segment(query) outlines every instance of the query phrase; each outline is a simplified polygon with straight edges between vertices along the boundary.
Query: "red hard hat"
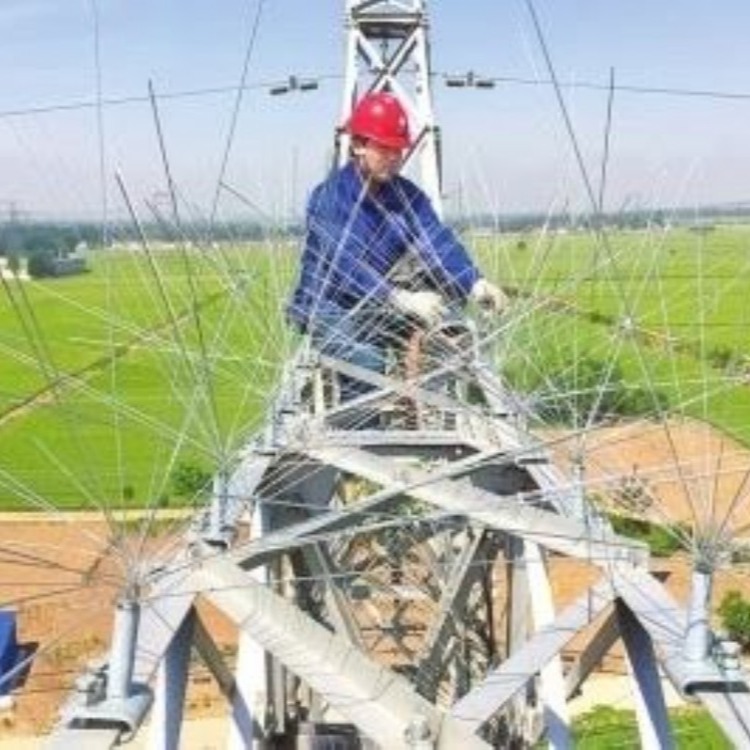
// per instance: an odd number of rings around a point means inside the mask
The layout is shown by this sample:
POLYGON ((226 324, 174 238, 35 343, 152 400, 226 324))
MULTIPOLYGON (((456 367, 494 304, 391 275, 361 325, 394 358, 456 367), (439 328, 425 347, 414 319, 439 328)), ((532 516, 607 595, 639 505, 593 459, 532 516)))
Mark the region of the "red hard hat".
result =
POLYGON ((374 141, 383 146, 396 149, 404 149, 410 145, 408 118, 405 110, 397 98, 386 91, 366 94, 356 105, 346 126, 347 132, 351 135, 374 141))

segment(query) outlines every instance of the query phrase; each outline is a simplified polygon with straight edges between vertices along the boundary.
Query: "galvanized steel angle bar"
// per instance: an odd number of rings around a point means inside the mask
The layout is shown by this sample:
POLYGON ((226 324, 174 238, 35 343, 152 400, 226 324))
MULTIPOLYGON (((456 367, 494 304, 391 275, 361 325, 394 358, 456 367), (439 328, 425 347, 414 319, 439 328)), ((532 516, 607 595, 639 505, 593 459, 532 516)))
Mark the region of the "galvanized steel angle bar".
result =
POLYGON ((589 635, 585 645, 572 663, 570 663, 565 674, 566 692, 568 698, 574 696, 592 671, 600 665, 603 659, 615 643, 619 637, 616 614, 613 610, 605 615, 601 622, 597 623, 589 635))
POLYGON ((432 379, 445 375, 445 371, 441 369, 426 373, 415 381, 407 381, 389 376, 337 359, 321 355, 321 364, 342 374, 375 386, 378 390, 347 402, 327 412, 326 418, 330 418, 395 395, 411 398, 428 405, 459 412, 470 409, 467 405, 438 392, 429 390, 426 386, 432 379))
POLYGON ((186 697, 190 668, 191 651, 195 629, 196 614, 193 608, 188 616, 184 619, 160 662, 159 669, 153 686, 154 700, 151 710, 149 731, 150 737, 150 746, 156 750, 179 750, 184 718, 186 697))
POLYGON ((499 549, 499 544, 494 534, 477 530, 469 541, 464 545, 445 585, 438 607, 438 613, 432 620, 424 640, 422 653, 414 682, 421 694, 433 695, 440 677, 440 667, 443 662, 444 651, 456 619, 460 619, 472 587, 487 565, 491 564, 499 549))
POLYGON ((303 553, 308 567, 312 576, 320 580, 325 586, 325 596, 327 613, 335 631, 347 637, 352 644, 363 650, 364 646, 359 629, 341 587, 341 580, 337 581, 339 571, 336 563, 329 553, 325 545, 318 543, 307 547, 303 553))
POLYGON ((77 729, 67 729, 53 732, 44 743, 44 750, 70 750, 74 748, 78 750, 105 750, 119 746, 123 728, 104 729, 100 728, 79 728, 77 729))
POLYGON ((512 654, 478 686, 456 703, 451 710, 452 715, 476 731, 499 711, 537 674, 585 627, 596 619, 612 602, 615 596, 610 581, 605 577, 560 613, 553 622, 537 631, 519 650, 512 654))
POLYGON ((707 688, 694 690, 693 694, 705 706, 736 748, 745 748, 750 747, 750 692, 726 691, 707 688))
POLYGON ((467 516, 486 526, 527 538, 549 549, 603 566, 619 561, 629 563, 642 564, 647 560, 648 552, 645 545, 615 534, 593 536, 588 525, 577 519, 567 517, 525 504, 520 498, 503 497, 475 488, 466 480, 450 481, 413 468, 402 467, 364 450, 354 449, 349 450, 316 448, 309 452, 320 461, 369 479, 379 484, 397 488, 415 498, 453 513, 467 516))
POLYGON ((619 632, 624 643, 641 742, 642 746, 670 750, 675 747, 672 735, 662 686, 654 651, 653 642, 642 624, 622 600, 618 600, 615 604, 619 632))
MULTIPOLYGON (((398 479, 392 480, 389 475, 384 481, 385 488, 369 497, 348 506, 344 509, 331 511, 279 530, 269 532, 247 544, 240 545, 229 553, 231 559, 246 569, 262 564, 293 546, 300 546, 312 543, 311 537, 330 534, 354 527, 375 512, 380 512, 391 503, 397 501, 400 495, 411 487, 398 479)), ((502 451, 479 453, 453 462, 443 469, 425 477, 421 481, 428 484, 433 483, 438 479, 466 473, 486 461, 497 457, 502 451)), ((336 455, 355 455, 350 448, 334 446, 317 448, 308 445, 306 458, 317 463, 329 464, 328 458, 331 451, 336 455), (325 456, 317 450, 326 450, 325 456)), ((346 470, 354 474, 358 472, 348 463, 346 470)), ((356 455, 372 456, 366 452, 358 452, 356 455)))
POLYGON ((414 718, 420 715, 427 720, 440 748, 485 748, 486 744, 419 696, 406 679, 377 664, 350 644, 346 638, 332 633, 282 598, 270 591, 224 557, 208 560, 193 574, 195 586, 204 591, 207 598, 278 660, 330 703, 333 708, 359 727, 360 731, 387 747, 407 747, 405 733, 414 718))
POLYGON ((191 572, 193 561, 186 559, 176 558, 174 572, 167 572, 155 579, 145 598, 141 602, 141 613, 137 636, 136 655, 133 676, 134 681, 146 684, 152 680, 160 662, 181 625, 190 612, 197 594, 196 590, 192 587, 191 572))
POLYGON ((233 700, 236 689, 236 683, 235 678, 224 659, 222 653, 201 618, 196 615, 194 622, 193 641, 195 648, 201 659, 209 670, 216 681, 223 695, 229 700, 233 700))

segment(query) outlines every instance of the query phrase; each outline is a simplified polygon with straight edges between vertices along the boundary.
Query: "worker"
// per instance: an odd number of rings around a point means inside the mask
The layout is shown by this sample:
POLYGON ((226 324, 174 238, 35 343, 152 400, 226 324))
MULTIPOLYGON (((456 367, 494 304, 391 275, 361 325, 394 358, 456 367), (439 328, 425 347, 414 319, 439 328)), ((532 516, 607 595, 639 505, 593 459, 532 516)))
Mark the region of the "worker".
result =
MULTIPOLYGON (((412 145, 407 115, 400 101, 388 92, 367 93, 354 108, 345 129, 350 137, 350 160, 318 186, 311 193, 306 216, 306 234, 298 283, 288 308, 289 317, 301 331, 309 333, 316 348, 323 353, 376 372, 384 373, 388 343, 403 336, 413 326, 429 329, 440 321, 449 306, 463 306, 469 298, 490 311, 500 311, 507 301, 501 289, 484 278, 452 231, 441 222, 424 192, 399 173, 406 150, 412 145)), ((353 399, 374 387, 353 377, 341 377, 341 401, 353 399)))

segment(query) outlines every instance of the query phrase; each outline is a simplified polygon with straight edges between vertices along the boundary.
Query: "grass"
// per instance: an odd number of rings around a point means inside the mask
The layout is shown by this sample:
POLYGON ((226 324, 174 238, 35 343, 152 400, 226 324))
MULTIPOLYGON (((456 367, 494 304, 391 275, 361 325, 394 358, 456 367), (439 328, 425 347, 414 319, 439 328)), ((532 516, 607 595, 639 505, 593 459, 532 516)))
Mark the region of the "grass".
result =
POLYGON ((654 524, 642 519, 614 514, 609 514, 609 519, 615 532, 621 535, 646 543, 654 557, 668 557, 682 548, 681 539, 689 538, 690 528, 683 525, 662 525, 654 524))
MULTIPOLYGON (((125 250, 94 253, 91 274, 8 287, 0 297, 0 355, 0 508, 32 508, 45 499, 57 506, 142 505, 163 500, 172 468, 182 461, 215 468, 260 424, 273 386, 295 341, 283 320, 282 307, 295 271, 296 257, 287 246, 257 243, 211 251, 160 249, 150 254, 125 250)), ((638 396, 638 402, 657 404, 661 393, 674 413, 706 420, 750 445, 750 389, 732 375, 750 359, 750 308, 745 299, 750 283, 750 231, 739 226, 699 236, 682 230, 659 235, 636 232, 617 232, 604 246, 585 234, 530 235, 521 248, 518 237, 501 236, 478 241, 474 249, 484 267, 516 295, 514 310, 496 344, 502 368, 520 390, 543 400, 550 381, 563 382, 576 424, 583 424, 592 400, 590 373, 583 373, 582 362, 595 361, 618 370, 618 386, 638 396)))
POLYGON ((700 346, 705 344, 734 346, 748 354, 749 343, 746 334, 750 320, 750 308, 747 304, 746 291, 750 275, 750 228, 731 226, 703 236, 677 229, 668 233, 622 232, 610 235, 604 244, 589 233, 556 235, 520 251, 508 240, 493 244, 485 243, 479 248, 497 276, 524 293, 543 293, 573 304, 590 313, 595 311, 616 320, 628 312, 647 330, 672 335, 700 346))
MULTIPOLYGON (((638 750, 641 746, 639 740, 635 712, 616 709, 606 706, 597 706, 591 711, 575 719, 573 725, 574 745, 577 750, 609 750, 613 748, 638 750)), ((670 710, 670 718, 676 747, 680 750, 729 750, 733 747, 707 711, 692 708, 670 710)))
POLYGON ((183 461, 216 467, 258 426, 290 345, 288 332, 281 321, 281 304, 289 276, 267 250, 247 247, 234 249, 219 265, 199 253, 190 258, 190 269, 181 254, 163 251, 153 260, 140 253, 102 253, 95 256, 91 275, 29 284, 3 297, 0 313, 11 324, 4 326, 0 342, 9 365, 0 372, 0 414, 12 415, 0 427, 0 508, 30 509, 47 500, 58 507, 86 508, 107 505, 146 505, 163 500, 172 467, 183 461))
POLYGON ((641 232, 621 232, 598 244, 591 234, 556 234, 520 247, 517 239, 484 240, 479 247, 488 268, 516 294, 516 320, 509 322, 499 347, 504 370, 514 384, 532 395, 545 392, 545 381, 561 376, 570 384, 569 400, 576 402, 577 365, 589 359, 612 365, 630 388, 650 391, 655 405, 663 394, 674 413, 710 422, 745 443, 750 445, 750 391, 744 381, 750 373, 750 310, 745 289, 750 288, 750 230, 735 226, 704 235, 678 230, 657 236, 641 232))

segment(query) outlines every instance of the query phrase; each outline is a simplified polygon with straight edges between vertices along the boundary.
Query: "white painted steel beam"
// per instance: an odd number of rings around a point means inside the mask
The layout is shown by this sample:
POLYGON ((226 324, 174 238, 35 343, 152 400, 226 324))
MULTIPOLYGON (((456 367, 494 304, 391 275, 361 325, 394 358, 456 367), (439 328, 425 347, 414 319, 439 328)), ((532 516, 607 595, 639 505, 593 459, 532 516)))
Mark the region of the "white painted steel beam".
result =
MULTIPOLYGON (((570 722, 561 655, 557 653, 540 671, 540 691, 543 704, 544 722, 547 729, 547 741, 550 747, 556 750, 567 750, 571 745, 570 722)), ((532 616, 535 631, 551 625, 555 619, 554 602, 544 554, 539 545, 525 540, 523 553, 525 561, 532 616)))
MULTIPOLYGON (((240 628, 238 632, 238 649, 232 695, 228 695, 231 704, 230 727, 227 750, 243 750, 252 746, 254 739, 263 736, 268 698, 268 683, 266 671, 268 659, 264 650, 246 631, 240 628)), ((261 509, 257 504, 253 510, 250 528, 251 537, 257 540, 262 538, 263 526, 261 509)), ((257 567, 247 573, 262 586, 268 581, 268 569, 264 567, 257 567)))
POLYGON ((262 735, 256 713, 264 710, 265 696, 257 692, 258 683, 265 683, 265 653, 247 632, 240 630, 238 637, 238 649, 234 689, 230 697, 231 707, 230 728, 228 742, 228 750, 245 750, 251 747, 255 737, 262 735))
POLYGON ((750 692, 717 690, 707 687, 695 689, 693 693, 708 710, 716 721, 722 728, 728 738, 736 748, 750 748, 750 692))
POLYGON ((237 688, 234 676, 224 660, 220 649, 214 640, 201 619, 196 616, 194 621, 193 644, 196 651, 216 681, 222 694, 231 701, 235 694, 237 688))
POLYGON ((233 539, 237 525, 253 496, 272 460, 272 456, 267 453, 261 453, 257 445, 252 445, 248 450, 243 451, 236 465, 230 470, 218 472, 214 479, 212 496, 207 510, 206 527, 202 531, 201 536, 204 541, 220 545, 229 546, 233 539))
POLYGON ((134 681, 148 684, 154 677, 159 664, 183 621, 190 611, 196 595, 195 591, 190 589, 188 559, 181 556, 172 561, 176 571, 161 575, 141 603, 141 616, 138 633, 136 654, 134 668, 134 681))
MULTIPOLYGON (((385 401, 395 395, 406 397, 421 403, 461 414, 466 422, 472 425, 481 435, 481 444, 502 444, 508 452, 520 456, 538 456, 544 454, 544 448, 538 440, 527 433, 523 433, 506 420, 489 416, 481 407, 456 400, 444 394, 430 389, 430 383, 451 374, 469 381, 478 381, 480 375, 488 382, 487 365, 481 361, 463 362, 451 362, 424 373, 418 378, 406 381, 388 376, 329 356, 320 356, 320 363, 328 368, 371 385, 376 389, 328 411, 323 421, 365 406, 372 408, 379 402, 385 401)), ((494 411, 493 401, 489 404, 494 411)))
POLYGON ((536 632, 519 650, 512 654, 477 687, 457 702, 451 710, 451 715, 475 731, 496 714, 533 676, 537 674, 576 636, 578 632, 596 619, 612 603, 614 594, 608 581, 602 580, 559 614, 552 623, 536 632))
POLYGON ((590 673, 600 665, 604 657, 608 653, 619 637, 616 616, 613 610, 596 626, 596 630, 592 633, 587 643, 576 659, 570 666, 565 676, 566 688, 566 694, 569 698, 575 695, 590 673))
POLYGON ((305 558, 309 569, 312 576, 321 580, 325 585, 326 614, 330 623, 336 632, 346 637, 350 642, 361 650, 364 650, 364 645, 359 627, 346 602, 346 598, 334 579, 335 574, 339 576, 341 572, 323 544, 316 544, 307 548, 305 558))
POLYGON ((389 398, 394 395, 407 397, 423 404, 457 412, 472 411, 470 407, 442 393, 429 390, 429 381, 445 373, 439 370, 426 374, 417 381, 408 381, 396 378, 325 355, 321 355, 320 362, 325 367, 347 376, 375 386, 379 391, 367 393, 359 399, 346 402, 335 409, 330 410, 326 415, 326 419, 358 408, 365 403, 369 405, 375 402, 389 398))
POLYGON ((478 531, 473 539, 467 540, 453 565, 450 576, 441 595, 436 616, 432 618, 423 642, 422 654, 414 681, 420 693, 431 698, 435 696, 439 682, 443 675, 442 666, 446 648, 450 637, 455 628, 454 621, 462 617, 467 600, 482 564, 489 564, 496 555, 494 545, 488 544, 486 536, 483 531, 478 531))
POLYGON ((320 461, 394 489, 403 488, 410 496, 448 511, 467 516, 480 523, 501 531, 505 531, 543 545, 547 548, 601 566, 607 566, 615 562, 643 563, 649 554, 644 544, 613 534, 592 537, 589 527, 579 520, 559 515, 525 503, 514 497, 502 497, 476 488, 467 480, 432 480, 428 472, 400 465, 360 449, 330 449, 322 447, 310 449, 309 455, 320 461))
MULTIPOLYGON (((247 544, 240 545, 229 553, 230 559, 247 568, 261 564, 291 548, 313 543, 313 537, 355 527, 366 516, 382 509, 399 497, 404 492, 404 484, 390 483, 389 487, 362 500, 348 505, 346 509, 327 512, 278 530, 269 532, 247 544)), ((432 474, 426 475, 426 483, 432 485, 439 479, 448 479, 454 476, 467 473, 499 455, 497 451, 473 454, 463 459, 454 461, 432 474)))
POLYGON ((120 739, 124 732, 123 728, 109 728, 105 729, 97 728, 88 728, 84 729, 67 729, 63 731, 53 733, 43 744, 44 750, 104 750, 120 746, 120 739))
POLYGON ((265 649, 324 698, 339 713, 357 726, 362 733, 387 748, 407 748, 406 732, 417 717, 424 717, 428 723, 437 748, 485 748, 487 744, 419 696, 406 679, 375 663, 350 644, 347 638, 332 633, 285 600, 269 590, 225 558, 206 561, 194 574, 194 585, 205 592, 205 596, 265 649))
POLYGON ((702 662, 692 661, 684 657, 684 645, 688 620, 685 610, 677 604, 666 589, 654 578, 645 571, 613 569, 612 583, 616 591, 648 634, 655 648, 657 657, 678 691, 700 699, 738 748, 750 745, 750 689, 746 675, 725 674, 714 661, 707 659, 702 662))
MULTIPOLYGON (((140 693, 141 687, 152 683, 162 662, 166 658, 175 637, 189 613, 196 595, 188 582, 189 571, 182 566, 183 558, 176 560, 177 572, 166 573, 154 584, 146 597, 140 600, 140 613, 132 662, 127 668, 140 693)), ((45 746, 51 750, 83 750, 108 748, 120 743, 128 732, 124 724, 119 726, 102 728, 104 717, 99 718, 98 725, 95 716, 98 703, 88 704, 83 696, 74 694, 68 704, 63 710, 60 724, 51 734, 45 746), (90 714, 90 727, 68 726, 70 718, 80 714, 90 714)), ((121 701, 124 706, 128 699, 121 701)))
POLYGON ((615 568, 612 572, 612 583, 616 591, 648 633, 655 646, 658 657, 678 691, 691 695, 695 687, 705 689, 712 685, 719 692, 735 689, 741 692, 748 691, 745 676, 728 678, 711 659, 699 662, 686 659, 684 653, 687 619, 685 609, 677 603, 663 585, 646 571, 615 568))
POLYGON ((248 568, 264 564, 283 553, 295 548, 315 543, 314 536, 323 534, 327 535, 336 531, 353 527, 360 523, 366 515, 380 509, 395 499, 398 493, 388 493, 377 494, 362 501, 351 504, 346 510, 329 512, 275 531, 270 531, 251 543, 240 545, 228 554, 229 559, 248 568))

